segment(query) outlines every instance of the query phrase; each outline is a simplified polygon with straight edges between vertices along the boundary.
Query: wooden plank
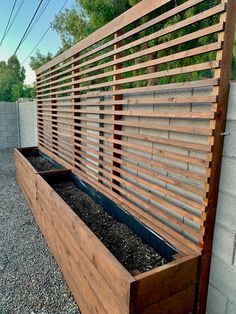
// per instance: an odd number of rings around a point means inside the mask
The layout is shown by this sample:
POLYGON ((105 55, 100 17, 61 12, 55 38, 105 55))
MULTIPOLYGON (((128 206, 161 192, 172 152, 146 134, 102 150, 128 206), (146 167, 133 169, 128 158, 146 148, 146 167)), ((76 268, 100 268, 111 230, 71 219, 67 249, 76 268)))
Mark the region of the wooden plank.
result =
MULTIPOLYGON (((120 141, 107 138, 103 136, 93 135, 93 137, 97 139, 101 139, 109 143, 117 142, 118 144, 122 144, 123 146, 139 150, 144 152, 148 152, 152 154, 155 154, 162 157, 180 162, 186 163, 187 162, 194 164, 194 165, 203 166, 207 165, 210 160, 210 159, 206 158, 206 160, 197 158, 195 157, 190 157, 186 155, 175 153, 168 151, 163 150, 165 149, 156 149, 156 148, 143 145, 139 144, 139 145, 127 142, 128 141, 120 141)), ((190 177, 194 178, 198 180, 206 181, 206 176, 204 175, 195 175, 193 174, 195 173, 190 171, 186 173, 186 177, 190 177)), ((78 132, 78 133, 86 136, 87 137, 91 137, 91 134, 87 132, 79 131, 78 132)), ((156 165, 158 167, 165 168, 164 164, 162 165, 163 164, 157 162, 156 165)), ((150 165, 152 165, 154 161, 150 160, 150 165)))
POLYGON ((166 299, 162 300, 159 302, 151 305, 147 308, 142 311, 137 311, 133 313, 137 314, 164 314, 162 313, 175 314, 192 313, 193 311, 193 307, 195 290, 195 286, 192 286, 174 295, 173 295, 166 299))
MULTIPOLYGON (((168 11, 167 11, 153 19, 139 26, 134 29, 127 32, 117 38, 115 38, 107 43, 104 44, 91 50, 86 53, 82 54, 82 56, 75 59, 75 61, 78 61, 89 56, 98 52, 112 45, 114 45, 125 39, 126 39, 138 33, 139 32, 144 30, 162 21, 175 15, 204 1, 205 0, 191 0, 179 5, 168 11)), ((55 74, 51 77, 56 77, 62 74, 68 73, 66 72, 69 70, 65 70, 59 74, 55 74)), ((41 80, 40 79, 40 83, 46 80, 48 80, 48 78, 41 80)))
POLYGON ((164 209, 164 212, 160 207, 151 205, 147 201, 143 201, 141 197, 135 196, 130 192, 128 192, 128 189, 134 189, 138 194, 158 203, 163 206, 177 215, 181 213, 183 215, 188 216, 181 208, 175 205, 168 200, 155 196, 151 193, 130 182, 111 174, 107 171, 96 166, 92 163, 87 160, 80 158, 80 162, 82 163, 84 167, 81 167, 87 175, 93 176, 97 176, 100 181, 104 183, 108 183, 111 187, 118 191, 122 195, 138 205, 137 206, 144 208, 148 212, 154 215, 159 219, 164 219, 168 224, 168 222, 174 225, 178 228, 187 232, 200 241, 202 240, 202 235, 204 232, 204 228, 198 230, 194 228, 190 227, 186 224, 182 222, 183 217, 176 218, 172 215, 167 213, 164 209), (124 187, 118 189, 115 184, 109 184, 109 179, 113 178, 122 184, 124 187), (98 175, 97 172, 101 172, 102 175, 98 175), (109 178, 108 180, 105 175, 109 178), (125 186, 127 189, 126 191, 125 186))
POLYGON ((77 268, 77 266, 67 247, 64 243, 60 233, 56 231, 57 226, 54 221, 52 221, 49 209, 46 205, 41 205, 39 200, 38 205, 38 210, 40 210, 40 223, 41 229, 46 239, 49 246, 52 251, 61 270, 66 279, 72 293, 79 304, 82 311, 86 313, 106 313, 105 309, 91 288, 89 283, 84 276, 80 271, 75 271, 77 268), (88 295, 89 297, 90 300, 88 300, 88 295))
MULTIPOLYGON (((221 163, 224 137, 220 134, 225 131, 227 109, 229 90, 229 82, 231 70, 231 65, 236 19, 236 0, 227 0, 227 13, 221 16, 221 21, 225 23, 225 33, 217 35, 224 40, 224 44, 223 55, 216 56, 223 59, 224 63, 219 71, 220 73, 220 80, 218 92, 219 94, 219 99, 217 103, 217 110, 216 123, 214 137, 213 157, 211 165, 211 175, 209 184, 209 198, 208 205, 206 209, 207 214, 206 227, 206 235, 204 241, 203 253, 200 272, 199 313, 201 314, 205 313, 209 279, 213 240, 214 232, 214 228, 218 196, 220 176, 221 163)), ((219 76, 219 73, 215 74, 219 76)))
MULTIPOLYGON (((86 182, 91 185, 95 185, 98 190, 103 193, 109 197, 126 210, 132 215, 154 231, 158 234, 160 234, 175 247, 181 251, 187 254, 192 253, 196 254, 200 254, 201 250, 198 244, 195 244, 183 236, 182 236, 165 225, 157 220, 150 219, 150 216, 146 212, 142 211, 130 202, 109 189, 105 186, 100 183, 92 177, 88 177, 88 176, 78 169, 76 169, 76 173, 86 182)), ((118 190, 121 188, 117 187, 115 188, 118 190)))
MULTIPOLYGON (((129 88, 120 90, 106 91, 97 91, 89 92, 89 90, 86 94, 82 94, 78 95, 78 98, 83 99, 92 98, 102 96, 111 96, 121 94, 127 95, 132 94, 136 94, 153 92, 172 90, 170 91, 182 89, 187 89, 197 87, 208 87, 214 86, 218 84, 218 79, 216 78, 212 78, 214 79, 204 79, 190 82, 186 82, 163 84, 159 85, 142 87, 134 88, 129 88)), ((73 99, 73 96, 69 96, 65 97, 59 97, 60 100, 71 99, 73 99)), ((41 100, 44 102, 49 101, 55 99, 52 97, 50 98, 45 98, 41 100)))
MULTIPOLYGON (((179 167, 173 167, 173 166, 163 162, 153 161, 152 162, 151 160, 150 165, 154 164, 159 167, 167 170, 171 172, 185 176, 187 178, 191 178, 197 180, 201 182, 207 182, 207 181, 209 174, 207 173, 203 174, 194 172, 189 170, 184 170, 183 168, 179 167)), ((131 143, 129 143, 125 146, 129 147, 133 147, 137 149, 138 149, 138 145, 128 145, 131 143)), ((165 156, 165 151, 164 153, 162 149, 161 151, 161 155, 165 156)), ((174 156, 176 155, 170 153, 169 157, 170 155, 174 160, 174 156)), ((103 139, 103 137, 99 136, 95 137, 99 139, 103 139)), ((141 146, 140 144, 141 149, 143 147, 145 151, 145 148, 146 146, 141 146)), ((149 149, 156 151, 155 149, 149 147, 149 149)), ((91 134, 88 133, 88 137, 91 137, 91 134)), ((109 142, 113 142, 112 138, 110 141, 106 140, 109 142)), ((80 131, 81 134, 85 134, 85 133, 80 131)), ((124 143, 126 142, 122 142, 122 144, 124 143)), ((157 152, 159 152, 158 149, 157 152)), ((166 153, 167 155, 169 154, 167 153, 166 153)), ((46 145, 48 144, 43 144, 46 145)), ((185 161, 186 163, 186 158, 185 161)))
MULTIPOLYGON (((111 132, 112 134, 112 138, 115 140, 122 141, 122 135, 118 134, 117 131, 121 131, 122 127, 119 123, 122 119, 122 114, 116 114, 116 112, 122 112, 123 106, 122 100, 124 95, 120 94, 118 95, 114 95, 112 100, 114 101, 112 106, 112 110, 114 113, 112 116, 112 121, 117 123, 112 123, 112 128, 111 132)), ((118 178, 120 175, 119 169, 121 164, 119 162, 121 157, 120 153, 115 152, 120 151, 122 148, 120 144, 113 142, 112 147, 113 154, 111 154, 119 160, 115 162, 112 158, 112 163, 114 167, 111 169, 113 175, 111 178, 111 182, 113 183, 111 188, 116 192, 115 185, 120 185, 120 182, 115 179, 116 175, 118 178)), ((120 72, 113 75, 113 81, 119 80, 123 78, 123 63, 116 63, 113 69, 115 74, 118 70, 120 72)), ((114 55, 114 60, 118 61, 123 56, 122 52, 114 55)), ((103 124, 99 124, 99 134, 103 135, 105 130, 106 133, 106 128, 102 128, 103 124)), ((114 51, 122 47, 122 41, 120 41, 114 45, 114 51)), ((120 30, 120 31, 115 33, 115 37, 116 39, 123 34, 124 30, 120 30)), ((115 85, 112 90, 118 90, 122 89, 122 85, 115 85)), ((99 164, 104 164, 101 160, 99 164)), ((100 108, 103 109, 102 104, 100 108)), ((102 118, 104 115, 102 112, 102 118)), ((99 141, 103 143, 100 139, 99 141)), ((103 172, 100 173, 103 175, 103 172)))
MULTIPOLYGON (((143 158, 133 154, 126 153, 122 151, 121 155, 132 159, 128 161, 126 161, 122 159, 120 162, 123 166, 126 166, 132 169, 140 171, 142 173, 149 175, 153 178, 169 184, 184 190, 184 191, 188 191, 192 194, 194 194, 203 197, 205 203, 206 192, 205 189, 201 189, 195 186, 191 186, 192 182, 186 183, 185 183, 180 180, 175 179, 161 174, 162 173, 158 173, 158 167, 154 167, 152 168, 156 170, 155 171, 144 167, 136 166, 136 161, 145 162, 148 164, 149 161, 148 158, 143 158)), ((91 148, 87 146, 78 143, 74 146, 85 150, 88 152, 90 152, 98 154, 98 151, 91 148)), ((109 158, 111 155, 111 151, 110 153, 109 151, 110 155, 106 154, 100 151, 99 155, 109 158)), ((94 145, 94 142, 90 141, 86 141, 85 144, 89 144, 94 145)), ((107 146, 100 144, 99 146, 102 148, 107 149, 107 146)), ((64 146, 68 146, 68 143, 63 141, 64 146)), ((119 150, 117 150, 117 153, 119 153, 119 150)), ((80 142, 84 142, 84 139, 83 141, 80 142)))
MULTIPOLYGON (((111 106, 116 104, 129 105, 134 105, 136 106, 146 104, 144 105, 156 104, 177 105, 181 104, 198 103, 210 103, 218 101, 216 95, 209 95, 205 96, 199 95, 198 96, 174 97, 159 97, 145 98, 139 99, 141 98, 120 99, 121 100, 112 99, 105 101, 98 100, 90 101, 80 101, 80 105, 87 106, 111 106)), ((48 109, 46 109, 42 108, 43 111, 48 109)), ((116 95, 115 91, 113 95, 116 95)), ((64 111, 67 112, 72 112, 70 111, 64 111)), ((63 103, 61 106, 63 107, 63 103)), ((60 111, 60 107, 58 110, 60 111)), ((50 104, 47 105, 50 106, 50 104)))
POLYGON ((36 74, 40 74, 42 72, 46 71, 48 68, 65 60, 68 59, 76 53, 83 50, 102 39, 116 32, 129 24, 130 24, 151 12, 169 2, 171 0, 162 0, 158 1, 158 3, 154 0, 149 0, 148 2, 145 0, 137 4, 135 7, 128 10, 103 27, 99 29, 89 36, 75 45, 71 48, 43 66, 36 70, 36 74))
MULTIPOLYGON (((167 201, 171 200, 168 200, 168 196, 173 199, 181 202, 188 205, 196 210, 203 211, 204 211, 205 207, 205 206, 196 202, 192 201, 165 188, 163 188, 146 180, 139 178, 137 178, 129 172, 126 171, 122 169, 121 168, 120 173, 129 178, 136 180, 136 184, 139 183, 146 185, 148 187, 153 190, 158 191, 163 194, 167 195, 167 201)), ((175 207, 174 213, 182 215, 190 220, 202 225, 204 223, 202 216, 201 218, 189 213, 184 209, 179 208, 175 207)), ((153 196, 150 192, 146 193, 145 190, 141 193, 145 196, 149 196, 150 199, 156 201, 160 204, 163 205, 167 204, 167 202, 161 198, 153 196)), ((109 164, 101 160, 101 164, 105 164, 104 165, 109 168, 110 167, 118 171, 117 167, 109 165, 109 164)), ((129 183, 129 180, 127 184, 124 179, 119 179, 117 180, 121 182, 125 185, 130 185, 135 186, 129 183)), ((87 158, 91 160, 97 161, 92 156, 88 155, 87 154, 87 158)), ((87 161, 86 164, 88 164, 91 166, 89 168, 93 167, 93 164, 87 161)), ((174 207, 169 204, 168 209, 173 209, 174 207)), ((85 153, 81 153, 82 156, 85 156, 85 153)), ((139 186, 136 191, 140 190, 139 186)), ((142 169, 139 171, 142 172, 142 169)), ((132 167, 129 168, 132 169, 132 167)))
POLYGON ((70 232, 74 239, 76 239, 80 248, 85 252, 90 261, 97 270, 103 277, 104 279, 109 280, 109 284, 119 299, 121 304, 124 304, 126 308, 129 304, 129 285, 134 280, 133 278, 114 257, 108 250, 97 238, 93 233, 80 219, 70 208, 45 181, 41 177, 37 176, 37 181, 39 192, 47 198, 50 199, 53 206, 52 210, 60 217, 64 216, 66 212, 67 219, 64 220, 64 224, 70 232), (113 283, 108 279, 113 278, 113 283))
MULTIPOLYGON (((214 127, 213 126, 209 126, 209 128, 192 127, 184 126, 177 126, 161 124, 153 123, 146 123, 127 121, 115 121, 107 119, 103 119, 87 118, 81 117, 79 121, 88 122, 101 123, 106 125, 107 124, 112 125, 114 122, 114 124, 118 124, 122 126, 127 126, 141 128, 156 130, 161 130, 177 132, 190 134, 207 135, 205 136, 212 135, 214 127)), ((52 117, 53 115, 57 115, 57 117, 65 118, 70 120, 72 118, 65 115, 62 115, 57 113, 53 114, 47 113, 46 109, 42 111, 46 113, 40 113, 39 116, 52 117)), ((59 111, 64 113, 66 111, 59 111)))
POLYGON ((180 29, 184 27, 188 26, 217 14, 224 11, 225 9, 225 5, 226 4, 222 3, 218 5, 205 11, 185 19, 179 22, 172 25, 166 27, 154 33, 147 36, 143 36, 143 37, 128 44, 124 45, 102 55, 97 57, 81 63, 81 67, 83 67, 91 64, 92 63, 99 61, 104 58, 118 54, 124 52, 124 51, 135 47, 155 39, 171 33, 180 29))
MULTIPOLYGON (((60 84, 60 88, 70 86, 70 88, 68 92, 77 91, 86 91, 96 89, 118 85, 123 84, 136 82, 160 78, 168 76, 173 76, 181 74, 185 74, 197 71, 201 71, 211 69, 219 68, 220 62, 218 61, 211 61, 207 62, 183 67, 179 67, 172 69, 146 74, 131 77, 114 81, 112 81, 101 83, 90 85, 83 86, 72 90, 71 87, 71 83, 68 83, 60 84)), ((38 92, 38 95, 45 96, 43 97, 53 94, 50 92, 51 93, 46 93, 47 90, 45 89, 43 94, 42 95, 42 91, 38 92)), ((68 91, 64 90, 63 93, 67 92, 68 91)), ((58 87, 57 88, 53 88, 53 90, 57 89, 58 87)))
MULTIPOLYGON (((94 72, 108 67, 115 66, 119 64, 117 60, 107 62, 82 71, 81 70, 81 75, 87 74, 85 78, 79 80, 78 83, 82 83, 98 79, 125 73, 128 72, 137 70, 142 69, 156 65, 166 64, 166 63, 175 61, 205 53, 214 51, 222 49, 222 42, 218 42, 214 43, 187 50, 182 52, 177 53, 174 55, 167 56, 149 61, 145 62, 142 62, 132 66, 128 66, 122 69, 118 69, 111 71, 99 74, 93 75, 94 72), (91 75, 87 76, 90 72, 91 75)), ((74 77, 74 75, 70 73, 69 75, 58 79, 54 82, 58 83, 62 82, 66 80, 74 77)), ((40 85, 41 86, 37 88, 41 90, 43 89, 43 87, 48 87, 48 83, 40 85)), ((79 68, 82 66, 78 66, 75 68, 79 68)), ((158 46, 157 47, 158 50, 158 46)))
MULTIPOLYGON (((123 158, 121 162, 123 164, 122 165, 130 167, 130 169, 135 169, 140 171, 151 176, 156 179, 170 184, 178 187, 188 191, 193 194, 200 195, 198 196, 205 197, 206 193, 205 189, 201 189, 195 186, 191 186, 192 182, 186 183, 185 183, 180 180, 175 179, 161 174, 162 173, 158 173, 158 168, 160 167, 155 167, 155 160, 153 165, 152 163, 153 170, 149 170, 148 168, 136 166, 136 161, 145 162, 148 166, 149 164, 149 159, 145 157, 141 157, 137 155, 131 153, 123 152, 122 150, 121 155, 124 157, 130 158, 130 160, 126 161, 123 158)), ((83 149, 86 149, 89 153, 90 151, 95 153, 95 151, 88 147, 81 144, 80 144, 76 146, 78 146, 83 149)), ((90 144, 92 145, 95 144, 91 141, 86 140, 88 141, 82 141, 86 144, 90 144)), ((107 147, 103 145, 102 147, 107 150, 107 147)), ((108 155, 103 153, 103 154, 105 155, 103 156, 108 155)), ((119 153, 119 151, 116 152, 119 153)))
MULTIPOLYGON (((53 203, 49 203, 50 200, 46 198, 44 194, 39 193, 38 200, 43 208, 47 208, 48 212, 46 219, 49 220, 54 230, 55 236, 61 243, 63 247, 64 245, 64 250, 73 262, 73 269, 70 270, 71 275, 76 279, 77 277, 77 273, 82 273, 83 280, 78 288, 80 292, 85 298, 93 306, 92 301, 90 297, 90 293, 96 296, 102 305, 104 309, 102 309, 108 313, 113 309, 114 313, 127 313, 124 308, 116 297, 113 291, 103 277, 103 274, 100 274, 96 267, 87 256, 87 249, 85 252, 80 246, 76 236, 74 238, 70 231, 61 218, 57 213, 57 206, 53 207, 53 203), (81 291, 84 286, 84 281, 87 281, 86 285, 89 286, 89 294, 85 294, 85 291, 81 291), (61 236, 63 233, 63 239, 61 236)), ((64 212, 65 219, 67 216, 66 209, 64 212)), ((129 288, 129 283, 127 285, 129 288)))
POLYGON ((114 112, 113 110, 93 110, 79 109, 74 112, 81 113, 96 114, 113 115, 116 113, 119 115, 139 117, 141 116, 146 117, 170 118, 174 118, 187 119, 187 118, 192 119, 214 119, 214 112, 210 111, 211 112, 180 112, 182 113, 176 112, 156 112, 138 111, 134 110, 118 111, 114 112))
MULTIPOLYGON (((166 299, 186 289, 195 285, 196 281, 197 274, 198 258, 193 256, 188 256, 172 262, 171 263, 150 271, 146 273, 136 276, 136 281, 131 284, 131 302, 134 306, 133 310, 135 314, 136 313, 141 313, 145 312, 145 309, 154 304, 157 304, 161 301, 166 299)), ((159 308, 156 305, 155 308, 159 308)), ((173 311, 177 309, 175 308, 173 311)))

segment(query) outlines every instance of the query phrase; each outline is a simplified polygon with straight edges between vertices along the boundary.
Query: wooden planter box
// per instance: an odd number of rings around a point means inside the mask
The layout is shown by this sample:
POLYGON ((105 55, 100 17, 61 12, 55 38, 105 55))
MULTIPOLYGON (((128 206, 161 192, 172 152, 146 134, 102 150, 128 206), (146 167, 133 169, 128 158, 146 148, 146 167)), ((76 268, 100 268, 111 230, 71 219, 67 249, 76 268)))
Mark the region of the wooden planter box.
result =
MULTIPOLYGON (((15 166, 16 178, 17 182, 21 188, 35 216, 35 214, 36 214, 34 210, 36 206, 35 201, 36 203, 36 176, 37 172, 27 159, 26 157, 31 156, 37 156, 41 155, 47 157, 45 158, 50 158, 46 156, 46 155, 39 151, 37 147, 28 147, 24 148, 17 148, 14 150, 15 166)), ((52 161, 59 167, 57 168, 64 168, 56 162, 52 161)), ((54 173, 58 171, 54 169, 54 173)))
MULTIPOLYGON (((38 224, 48 243, 83 314, 84 313, 165 313, 181 314, 193 312, 197 278, 198 256, 182 254, 180 249, 176 248, 178 252, 174 260, 165 265, 141 274, 133 275, 128 272, 74 212, 50 186, 50 182, 67 176, 76 177, 68 170, 61 170, 38 174, 23 155, 24 151, 15 150, 16 172, 17 180, 23 191, 32 209, 38 224)), ((162 238, 155 235, 143 225, 133 218, 133 224, 137 226, 137 230, 152 242, 157 241, 162 249, 171 250, 169 245, 162 238)), ((109 207, 111 203, 105 196, 99 195, 98 199, 102 197, 109 207)), ((83 183, 85 189, 92 188, 83 183)), ((121 216, 128 215, 121 210, 121 216)), ((96 199, 96 191, 93 191, 94 196, 96 199)), ((115 210, 119 210, 118 206, 115 210)))

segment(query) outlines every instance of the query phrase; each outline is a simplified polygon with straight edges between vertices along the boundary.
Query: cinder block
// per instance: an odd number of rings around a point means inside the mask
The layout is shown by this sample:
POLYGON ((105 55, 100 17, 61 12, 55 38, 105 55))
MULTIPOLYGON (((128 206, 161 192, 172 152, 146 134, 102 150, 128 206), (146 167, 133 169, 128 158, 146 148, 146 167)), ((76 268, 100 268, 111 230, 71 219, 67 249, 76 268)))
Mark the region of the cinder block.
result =
POLYGON ((227 119, 230 120, 236 120, 236 111, 235 107, 236 99, 236 82, 231 82, 230 86, 230 90, 229 99, 228 108, 227 119))
POLYGON ((223 192, 220 191, 218 199, 218 206, 217 210, 216 221, 222 225, 230 229, 235 232, 236 232, 236 195, 227 194, 223 192))
POLYGON ((3 143, 5 142, 1 143, 0 144, 0 149, 13 148, 12 144, 11 144, 7 142, 3 143))
POLYGON ((231 266, 225 263, 224 260, 218 257, 213 254, 211 266, 210 282, 232 300, 234 300, 236 295, 236 267, 231 265, 231 266))
POLYGON ((227 298, 217 289, 210 284, 209 287, 208 293, 207 308, 207 314, 224 314, 226 310, 227 302, 227 298))
POLYGON ((16 120, 17 118, 16 114, 13 112, 12 113, 8 112, 7 111, 6 117, 7 119, 12 120, 16 120))
POLYGON ((223 157, 222 162, 221 170, 220 189, 225 192, 228 193, 230 193, 234 195, 236 190, 236 158, 223 157))
POLYGON ((224 260, 227 264, 231 265, 234 261, 234 253, 235 238, 236 234, 232 232, 221 226, 217 223, 215 226, 214 240, 213 249, 214 254, 224 260))
MULTIPOLYGON (((224 142, 224 146, 223 155, 228 157, 232 157, 236 158, 236 120, 234 121, 227 121, 226 128, 225 130, 231 134, 227 136, 225 136, 224 142)), ((236 104, 236 100, 235 98, 235 102, 236 104)), ((235 110, 236 112, 236 109, 235 110)))
POLYGON ((4 112, 0 112, 0 123, 2 123, 2 121, 5 121, 7 117, 7 114, 4 112))

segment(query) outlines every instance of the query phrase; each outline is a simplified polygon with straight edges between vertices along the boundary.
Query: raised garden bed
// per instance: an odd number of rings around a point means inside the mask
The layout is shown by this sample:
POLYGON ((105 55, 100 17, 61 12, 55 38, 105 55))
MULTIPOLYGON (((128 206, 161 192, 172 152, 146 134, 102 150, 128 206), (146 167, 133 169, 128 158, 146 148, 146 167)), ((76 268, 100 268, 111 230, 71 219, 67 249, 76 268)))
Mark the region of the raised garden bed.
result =
POLYGON ((155 234, 109 199, 75 176, 71 171, 59 170, 37 174, 31 165, 19 150, 15 152, 17 180, 25 193, 38 223, 66 279, 71 290, 83 313, 188 313, 193 310, 198 258, 192 255, 182 254, 181 248, 174 248, 159 235, 155 234), (126 248, 127 242, 122 243, 122 234, 134 241, 128 241, 130 248, 126 248), (34 180, 26 180, 23 170, 27 174, 34 173, 34 180), (97 213, 104 218, 98 223, 97 213))
POLYGON ((44 171, 55 170, 53 171, 64 169, 61 165, 56 162, 52 160, 46 155, 41 152, 37 147, 28 147, 26 148, 18 148, 14 151, 16 170, 16 179, 21 188, 32 209, 34 209, 34 204, 36 197, 36 187, 35 189, 36 181, 36 174, 38 173, 38 169, 43 169, 44 171), (36 170, 35 166, 38 168, 36 170))

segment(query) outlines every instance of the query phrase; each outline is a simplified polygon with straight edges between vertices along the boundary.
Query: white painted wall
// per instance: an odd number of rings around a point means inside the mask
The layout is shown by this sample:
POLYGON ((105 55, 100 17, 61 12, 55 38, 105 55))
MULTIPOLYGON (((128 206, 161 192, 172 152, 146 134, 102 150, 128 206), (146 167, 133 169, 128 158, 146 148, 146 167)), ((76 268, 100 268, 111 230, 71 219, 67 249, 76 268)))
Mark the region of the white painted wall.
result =
POLYGON ((20 147, 24 147, 37 146, 37 115, 36 102, 34 101, 24 101, 24 100, 18 102, 18 108, 19 130, 19 145, 20 147))

